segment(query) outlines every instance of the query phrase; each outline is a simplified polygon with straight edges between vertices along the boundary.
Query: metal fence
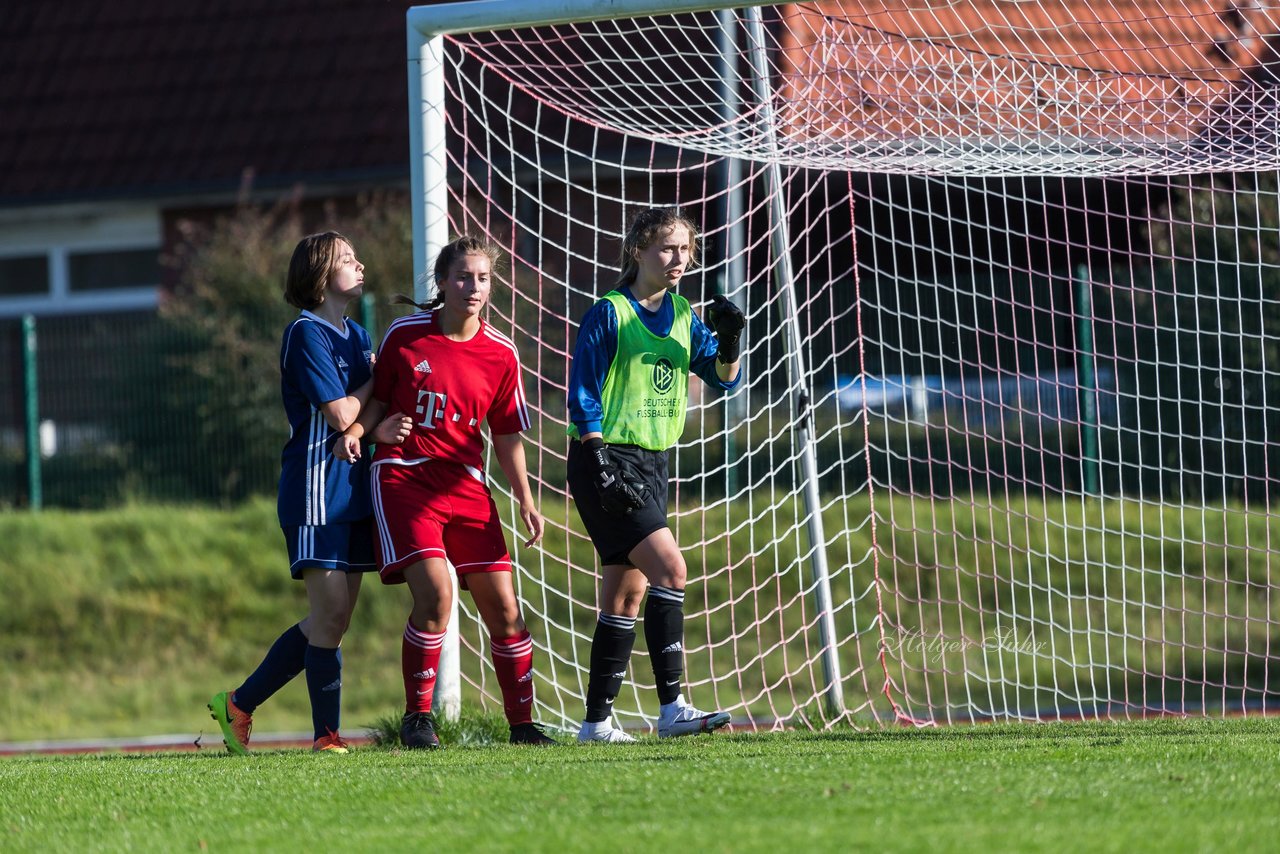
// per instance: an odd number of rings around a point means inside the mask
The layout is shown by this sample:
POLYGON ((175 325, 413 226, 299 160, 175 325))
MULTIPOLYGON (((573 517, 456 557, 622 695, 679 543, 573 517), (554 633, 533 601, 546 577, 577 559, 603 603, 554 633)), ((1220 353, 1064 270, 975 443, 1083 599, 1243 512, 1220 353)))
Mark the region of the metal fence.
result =
MULTIPOLYGON (((0 384, 0 506, 90 508, 115 505, 131 499, 216 501, 226 496, 215 473, 224 470, 235 451, 233 442, 195 442, 193 424, 210 416, 195 406, 184 417, 180 407, 181 386, 161 381, 167 359, 180 352, 196 353, 200 342, 175 340, 153 312, 40 318, 35 325, 35 350, 26 348, 21 319, 0 322, 0 349, 4 364, 0 384), (27 451, 33 444, 40 450, 34 465, 27 451), (31 387, 31 361, 34 357, 35 386, 31 387), (38 424, 34 444, 29 421, 38 424)), ((268 468, 244 492, 268 491, 274 487, 274 474, 268 468)))
MULTIPOLYGON (((1086 419, 1079 408, 1082 389, 1070 369, 1027 376, 1010 374, 837 376, 833 388, 814 388, 824 424, 818 449, 828 475, 850 489, 849 479, 869 477, 900 490, 924 493, 1083 491, 1155 499, 1271 501, 1280 487, 1271 462, 1280 452, 1280 409, 1267 404, 1278 398, 1275 373, 1241 367, 1135 358, 1133 354, 1101 353, 1092 391, 1097 412, 1086 419), (868 442, 872 465, 846 466, 851 454, 868 442), (862 417, 874 428, 864 434, 862 417)), ((291 311, 282 305, 251 313, 233 341, 211 339, 205 326, 172 322, 152 312, 42 317, 34 324, 34 348, 26 348, 22 318, 0 320, 0 509, 29 507, 100 508, 135 501, 224 504, 274 492, 287 428, 279 402, 278 340, 291 311)), ((525 383, 551 425, 531 439, 563 441, 561 375, 539 379, 529 372, 525 383)), ((1206 353, 1208 332, 1147 328, 1135 348, 1142 353, 1206 353)), ((378 340, 379 330, 371 298, 356 315, 378 340)), ((553 453, 537 475, 552 482, 562 479, 553 453)))

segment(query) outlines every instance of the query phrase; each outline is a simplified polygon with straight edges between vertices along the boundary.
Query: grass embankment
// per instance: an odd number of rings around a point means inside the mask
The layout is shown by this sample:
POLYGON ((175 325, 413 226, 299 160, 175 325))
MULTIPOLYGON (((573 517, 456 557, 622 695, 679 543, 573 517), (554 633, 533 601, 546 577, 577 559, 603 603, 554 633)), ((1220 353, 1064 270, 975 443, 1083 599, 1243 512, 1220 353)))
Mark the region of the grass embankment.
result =
MULTIPOLYGON (((48 512, 38 515, 0 514, 0 542, 4 543, 3 577, 6 605, 0 612, 0 654, 7 665, 0 673, 0 740, 217 732, 204 707, 210 694, 239 683, 283 629, 306 614, 303 585, 289 578, 281 535, 270 502, 260 501, 229 511, 143 507, 87 513, 48 512)), ((382 590, 376 582, 367 585, 344 649, 347 671, 344 707, 350 724, 373 720, 401 702, 397 639, 407 611, 404 589, 382 590)), ((263 731, 299 731, 311 728, 305 686, 297 679, 273 700, 262 722, 263 731)))
MULTIPOLYGON (((964 716, 966 710, 1059 709, 1128 702, 1130 708, 1226 706, 1280 692, 1272 632, 1280 620, 1280 597, 1269 596, 1280 518, 1241 511, 1166 508, 1124 501, 941 501, 891 497, 831 502, 824 515, 846 701, 863 719, 886 712, 881 643, 899 703, 918 717, 964 716)), ((214 732, 203 706, 211 693, 239 684, 277 635, 306 612, 303 587, 289 578, 273 505, 264 499, 233 509, 138 507, 87 513, 0 514, 0 583, 5 591, 0 630, 0 741, 214 732)), ((819 716, 821 683, 803 516, 794 501, 758 492, 731 503, 676 513, 679 535, 689 562, 687 658, 694 699, 742 714, 819 716)), ((543 508, 551 524, 543 549, 517 552, 520 590, 539 649, 539 715, 548 722, 572 722, 581 712, 582 672, 595 619, 594 557, 567 502, 548 501, 543 508)), ((351 734, 402 706, 399 641, 408 607, 408 591, 368 578, 345 647, 344 729, 351 734)), ((257 715, 258 732, 307 730, 310 722, 305 687, 297 679, 257 715)), ((618 711, 633 724, 639 711, 653 712, 642 635, 618 711)), ((463 662, 469 700, 497 690, 475 662, 488 651, 473 620, 464 627, 463 662)))

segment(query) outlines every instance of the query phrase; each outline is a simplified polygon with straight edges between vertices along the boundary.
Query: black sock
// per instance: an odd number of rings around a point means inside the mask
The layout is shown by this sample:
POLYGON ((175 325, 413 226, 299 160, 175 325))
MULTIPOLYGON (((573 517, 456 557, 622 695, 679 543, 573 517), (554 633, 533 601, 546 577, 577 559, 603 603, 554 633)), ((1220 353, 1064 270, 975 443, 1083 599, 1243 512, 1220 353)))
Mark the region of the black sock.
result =
POLYGON ((594 723, 606 720, 611 714, 613 704, 621 688, 635 639, 635 618, 606 614, 601 611, 592 641, 589 679, 587 692, 585 721, 594 723))
POLYGON ((684 591, 658 586, 651 586, 646 601, 644 616, 644 629, 655 678, 660 703, 665 704, 675 701, 682 692, 683 662, 683 611, 684 591))

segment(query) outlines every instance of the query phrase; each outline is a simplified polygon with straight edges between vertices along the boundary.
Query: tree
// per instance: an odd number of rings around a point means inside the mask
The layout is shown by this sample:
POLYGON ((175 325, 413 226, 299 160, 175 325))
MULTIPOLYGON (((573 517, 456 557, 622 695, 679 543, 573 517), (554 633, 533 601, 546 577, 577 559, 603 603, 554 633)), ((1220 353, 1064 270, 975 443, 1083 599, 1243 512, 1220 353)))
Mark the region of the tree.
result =
POLYGON ((305 233, 333 229, 349 237, 366 267, 366 292, 384 307, 392 292, 412 293, 410 230, 407 199, 389 194, 359 199, 351 212, 333 204, 312 212, 293 202, 269 208, 244 204, 207 227, 189 221, 180 225, 184 243, 168 262, 178 271, 178 286, 163 300, 156 325, 147 338, 143 362, 116 395, 122 406, 118 416, 132 460, 134 492, 149 498, 230 502, 275 491, 280 453, 289 432, 281 406, 278 363, 281 332, 298 311, 283 301, 283 287, 291 251, 305 233))

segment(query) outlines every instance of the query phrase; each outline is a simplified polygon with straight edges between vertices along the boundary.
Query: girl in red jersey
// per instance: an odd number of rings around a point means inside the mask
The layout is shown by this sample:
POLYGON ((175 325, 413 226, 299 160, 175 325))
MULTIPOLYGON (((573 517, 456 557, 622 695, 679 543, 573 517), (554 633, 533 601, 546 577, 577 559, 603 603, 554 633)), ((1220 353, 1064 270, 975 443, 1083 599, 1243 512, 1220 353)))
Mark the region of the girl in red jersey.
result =
POLYGON ((515 345, 479 317, 489 298, 498 249, 480 239, 465 235, 444 246, 432 268, 438 296, 419 312, 392 322, 378 351, 372 395, 358 418, 335 445, 335 454, 352 462, 360 456, 360 439, 390 411, 403 442, 377 445, 372 465, 372 492, 377 529, 375 540, 383 583, 407 583, 414 601, 401 646, 407 709, 402 721, 401 740, 409 748, 440 748, 431 711, 436 674, 454 593, 445 558, 454 564, 461 589, 469 590, 490 636, 492 657, 514 743, 543 745, 555 743, 532 720, 532 641, 524 623, 512 580, 511 561, 483 469, 481 423, 487 420, 497 460, 514 492, 532 546, 542 539, 543 523, 528 482, 521 432, 530 426, 515 345))

